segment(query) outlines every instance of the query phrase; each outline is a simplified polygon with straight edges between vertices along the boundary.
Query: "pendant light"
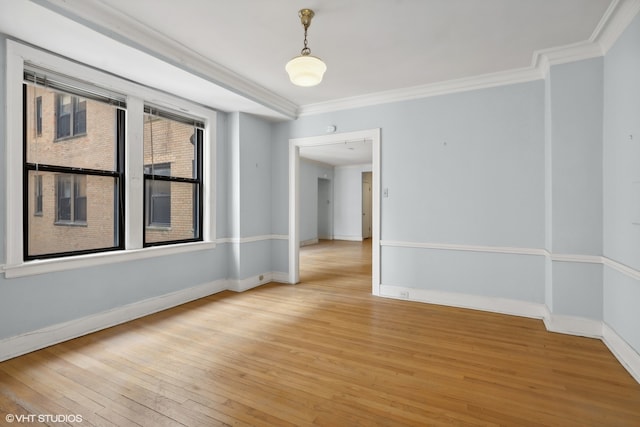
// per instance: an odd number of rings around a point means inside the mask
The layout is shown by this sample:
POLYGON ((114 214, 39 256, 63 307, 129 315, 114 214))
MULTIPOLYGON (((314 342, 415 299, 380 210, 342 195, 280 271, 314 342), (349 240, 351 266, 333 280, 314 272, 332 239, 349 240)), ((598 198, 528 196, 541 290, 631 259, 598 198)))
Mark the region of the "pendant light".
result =
POLYGON ((301 51, 301 55, 294 58, 287 63, 285 68, 292 83, 298 86, 308 87, 316 85, 320 83, 327 68, 324 62, 320 58, 310 55, 311 51, 307 45, 307 30, 315 13, 310 9, 303 9, 299 11, 299 16, 304 29, 304 46, 301 51))

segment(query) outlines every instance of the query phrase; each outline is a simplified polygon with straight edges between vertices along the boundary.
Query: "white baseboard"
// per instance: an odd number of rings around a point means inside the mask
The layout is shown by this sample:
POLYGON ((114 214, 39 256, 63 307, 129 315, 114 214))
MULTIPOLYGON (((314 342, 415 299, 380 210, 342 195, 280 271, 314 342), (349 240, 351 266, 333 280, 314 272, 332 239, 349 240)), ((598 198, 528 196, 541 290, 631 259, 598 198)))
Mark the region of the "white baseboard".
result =
POLYGON ((363 241, 363 240, 362 236, 344 235, 334 235, 333 238, 333 240, 337 240, 356 241, 363 241))
POLYGON ((429 290, 385 285, 380 285, 380 296, 450 306, 473 309, 511 315, 541 319, 544 318, 546 312, 544 304, 501 298, 487 297, 433 290, 429 290))
POLYGON ((243 292, 249 290, 267 283, 271 282, 271 273, 264 273, 262 274, 242 279, 230 279, 228 282, 228 290, 239 292, 243 292))
POLYGON ((272 282, 282 283, 289 284, 289 276, 287 272, 272 272, 271 274, 272 278, 272 282))
POLYGON ((603 323, 602 330, 602 337, 601 339, 623 366, 638 383, 640 383, 640 354, 633 349, 630 345, 605 323, 603 323))
POLYGON ((220 292, 227 289, 228 284, 226 279, 221 279, 212 282, 144 300, 81 318, 53 325, 34 331, 0 340, 0 361, 5 360, 43 348, 123 323, 210 295, 220 292))
POLYGON ((262 274, 242 279, 232 279, 228 280, 228 290, 239 292, 243 292, 271 282, 288 283, 288 273, 280 272, 267 272, 262 274))
POLYGON ((601 339, 622 365, 639 384, 640 382, 640 354, 603 321, 579 317, 553 314, 549 310, 545 304, 534 303, 523 301, 455 293, 442 291, 418 289, 398 286, 380 285, 380 296, 384 297, 473 309, 517 316, 542 319, 547 330, 551 332, 601 339))
POLYGON ((551 314, 547 308, 547 313, 543 319, 545 326, 548 331, 571 335, 581 336, 593 338, 603 338, 603 325, 602 321, 574 316, 551 314))
POLYGON ((315 244, 319 243, 319 240, 316 238, 312 239, 305 240, 300 242, 300 245, 301 247, 315 244))
POLYGON ((240 280, 222 279, 201 285, 144 300, 81 318, 53 325, 34 331, 0 340, 0 362, 9 359, 62 342, 133 320, 201 298, 226 290, 242 292, 270 282, 288 283, 288 273, 280 272, 270 272, 240 280))

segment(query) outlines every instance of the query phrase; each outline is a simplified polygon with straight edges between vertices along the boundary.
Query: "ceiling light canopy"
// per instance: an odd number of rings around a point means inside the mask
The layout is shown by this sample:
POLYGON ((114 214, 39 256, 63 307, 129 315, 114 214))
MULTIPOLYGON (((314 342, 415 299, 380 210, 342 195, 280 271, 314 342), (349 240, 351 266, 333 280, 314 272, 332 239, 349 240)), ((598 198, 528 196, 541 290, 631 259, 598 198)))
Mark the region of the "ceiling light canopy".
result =
POLYGON ((299 16, 304 29, 304 46, 301 51, 301 55, 294 58, 287 63, 285 68, 292 83, 299 86, 307 87, 314 86, 320 83, 327 68, 324 62, 320 58, 310 55, 311 51, 307 45, 307 30, 315 13, 310 9, 303 9, 299 11, 299 16))

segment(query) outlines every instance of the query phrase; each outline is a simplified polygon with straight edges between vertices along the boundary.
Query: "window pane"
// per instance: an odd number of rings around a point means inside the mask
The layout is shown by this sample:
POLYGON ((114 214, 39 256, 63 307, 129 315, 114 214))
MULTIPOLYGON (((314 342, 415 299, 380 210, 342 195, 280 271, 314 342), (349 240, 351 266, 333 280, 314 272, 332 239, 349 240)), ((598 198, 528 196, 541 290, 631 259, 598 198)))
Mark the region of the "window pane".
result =
POLYGON ((178 240, 195 239, 198 235, 196 215, 194 211, 197 207, 197 195, 198 184, 161 181, 147 179, 146 184, 147 204, 146 202, 147 224, 145 232, 145 243, 153 243, 178 240), (150 220, 165 221, 165 227, 150 222, 150 220), (169 190, 168 195, 165 190, 169 190), (148 194, 153 194, 152 198, 148 194))
POLYGON ((112 171, 116 171, 116 107, 97 101, 59 93, 50 89, 28 84, 25 103, 27 108, 26 141, 26 162, 34 164, 40 164, 112 171), (38 106, 41 110, 41 120, 38 122, 38 106))
POLYGON ((56 175, 56 210, 57 214, 56 218, 56 222, 68 221, 72 221, 71 212, 71 176, 67 175, 56 175))
POLYGON ((36 97, 35 109, 36 121, 35 127, 36 125, 36 133, 39 137, 42 133, 42 98, 43 97, 40 96, 36 97))
POLYGON ((77 135, 86 133, 86 106, 87 100, 80 98, 76 98, 74 116, 74 135, 77 135))
POLYGON ((42 181, 42 215, 34 216, 36 199, 31 197, 28 206, 28 255, 33 256, 95 249, 110 248, 118 245, 116 211, 119 207, 117 184, 117 178, 109 177, 29 171, 29 187, 34 193, 38 175, 42 181))
POLYGON ((146 192, 147 196, 146 204, 147 212, 147 225, 154 226, 167 227, 171 225, 171 183, 166 181, 160 181, 148 179, 146 192))
POLYGON ((147 114, 144 114, 144 165, 171 164, 171 175, 175 177, 188 178, 197 178, 193 166, 195 157, 196 147, 192 138, 195 130, 193 126, 172 120, 147 114))
POLYGON ((62 138, 67 137, 71 135, 71 96, 69 95, 58 94, 56 97, 57 102, 56 115, 56 120, 57 138, 62 138))
POLYGON ((84 176, 76 175, 74 181, 74 216, 73 218, 74 222, 86 222, 86 210, 87 206, 86 204, 87 200, 86 193, 86 180, 84 176))
POLYGON ((42 192, 42 175, 34 175, 34 181, 35 179, 34 186, 35 197, 34 204, 35 202, 34 211, 34 215, 42 215, 42 199, 43 201, 42 192))

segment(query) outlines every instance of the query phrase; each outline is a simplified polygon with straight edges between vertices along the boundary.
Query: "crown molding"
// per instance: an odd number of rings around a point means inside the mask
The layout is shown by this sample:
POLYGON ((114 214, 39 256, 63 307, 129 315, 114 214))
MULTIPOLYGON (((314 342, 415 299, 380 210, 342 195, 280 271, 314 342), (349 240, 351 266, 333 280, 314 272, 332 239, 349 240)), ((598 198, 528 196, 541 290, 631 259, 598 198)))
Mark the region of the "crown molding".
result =
POLYGON ((334 100, 320 103, 302 105, 298 110, 298 116, 314 115, 336 111, 428 97, 527 82, 542 79, 547 75, 551 66, 603 56, 611 47, 640 10, 640 0, 613 0, 609 6, 589 39, 581 42, 535 51, 530 66, 522 68, 423 85, 334 100))
POLYGON ((640 0, 613 0, 589 40, 600 44, 605 55, 609 50, 635 17, 640 11, 640 0))
POLYGON ((532 67, 518 69, 482 75, 398 89, 351 97, 301 106, 298 110, 298 116, 312 115, 340 110, 364 107, 387 103, 404 101, 434 96, 460 92, 537 80, 543 78, 539 71, 532 67))
POLYGON ((35 3, 84 25, 117 41, 144 52, 262 105, 289 118, 326 113, 330 112, 468 91, 533 81, 545 78, 551 66, 571 62, 603 56, 613 45, 617 39, 640 11, 640 0, 613 0, 588 40, 568 45, 535 51, 531 63, 527 67, 410 87, 298 106, 293 102, 209 59, 164 34, 149 27, 127 14, 100 0, 30 0, 35 3))
POLYGON ((228 90, 275 111, 289 118, 296 118, 297 104, 215 62, 193 50, 189 46, 182 44, 163 33, 153 29, 129 15, 100 0, 89 1, 85 0, 31 0, 32 2, 68 18, 112 39, 146 53, 228 90))

